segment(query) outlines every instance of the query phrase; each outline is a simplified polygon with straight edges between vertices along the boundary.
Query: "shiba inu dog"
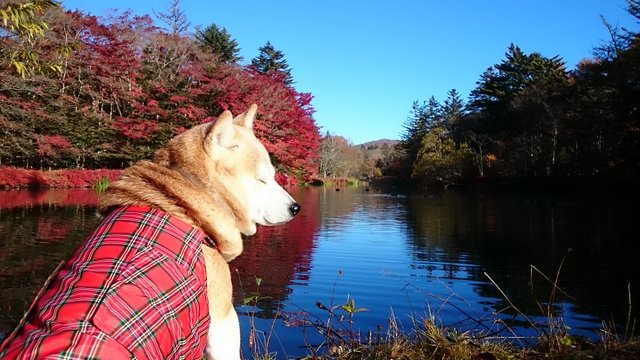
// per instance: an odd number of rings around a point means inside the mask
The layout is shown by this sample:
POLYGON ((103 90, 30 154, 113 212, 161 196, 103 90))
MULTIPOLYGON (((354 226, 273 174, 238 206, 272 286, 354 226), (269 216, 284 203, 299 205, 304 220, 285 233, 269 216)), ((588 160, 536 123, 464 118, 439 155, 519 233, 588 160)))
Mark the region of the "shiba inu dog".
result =
POLYGON ((121 179, 110 184, 101 201, 101 212, 107 216, 104 221, 45 288, 25 317, 25 322, 2 345, 0 355, 8 358, 34 354, 38 357, 57 352, 80 357, 118 358, 117 354, 147 358, 199 358, 204 348, 209 359, 240 359, 240 328, 232 301, 231 277, 228 263, 243 252, 242 235, 254 235, 257 224, 268 226, 286 223, 300 211, 300 206, 275 180, 275 172, 266 149, 254 135, 252 128, 258 106, 254 104, 244 113, 234 118, 230 111, 223 112, 215 122, 196 126, 173 138, 166 147, 156 152, 153 161, 141 161, 126 169, 121 179))

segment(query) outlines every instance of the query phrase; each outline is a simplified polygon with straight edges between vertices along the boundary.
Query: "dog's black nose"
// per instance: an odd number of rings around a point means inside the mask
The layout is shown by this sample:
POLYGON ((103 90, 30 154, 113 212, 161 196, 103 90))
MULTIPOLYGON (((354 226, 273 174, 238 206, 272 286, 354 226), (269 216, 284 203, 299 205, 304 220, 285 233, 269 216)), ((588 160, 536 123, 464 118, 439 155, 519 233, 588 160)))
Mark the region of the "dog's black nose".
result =
POLYGON ((300 212, 301 208, 301 206, 297 203, 293 203, 289 208, 290 213, 294 216, 298 214, 300 212))

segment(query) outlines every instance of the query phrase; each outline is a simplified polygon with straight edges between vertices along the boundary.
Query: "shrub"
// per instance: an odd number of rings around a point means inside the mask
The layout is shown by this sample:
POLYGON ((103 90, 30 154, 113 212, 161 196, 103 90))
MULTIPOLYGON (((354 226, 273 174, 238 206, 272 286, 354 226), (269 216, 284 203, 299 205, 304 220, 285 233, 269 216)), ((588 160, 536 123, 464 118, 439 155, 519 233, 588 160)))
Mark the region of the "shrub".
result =
POLYGON ((19 168, 7 167, 0 167, 0 188, 70 188, 95 187, 99 182, 104 180, 115 181, 120 177, 122 170, 111 170, 107 169, 89 170, 78 169, 70 170, 63 170, 43 171, 19 168))

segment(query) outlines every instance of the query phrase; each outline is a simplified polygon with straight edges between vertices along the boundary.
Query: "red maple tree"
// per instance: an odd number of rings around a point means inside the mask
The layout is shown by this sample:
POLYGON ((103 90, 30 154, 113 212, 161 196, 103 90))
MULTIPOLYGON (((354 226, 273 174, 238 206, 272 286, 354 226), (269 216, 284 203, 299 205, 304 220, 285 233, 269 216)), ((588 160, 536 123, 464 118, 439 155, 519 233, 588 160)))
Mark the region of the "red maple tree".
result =
MULTIPOLYGON (((60 11, 52 13, 48 20, 50 28, 39 54, 41 58, 60 64, 61 72, 43 73, 26 80, 11 72, 9 68, 0 68, 0 76, 3 85, 0 89, 0 125, 5 129, 0 135, 0 165, 64 168, 122 168, 137 160, 148 157, 172 137, 197 124, 214 119, 224 110, 230 109, 234 114, 244 112, 252 102, 259 105, 258 120, 255 124, 255 133, 272 155, 274 164, 280 172, 301 180, 308 180, 316 174, 320 135, 313 117, 312 94, 298 92, 276 74, 264 75, 244 66, 221 63, 214 54, 204 52, 191 38, 166 33, 154 26, 149 16, 134 16, 130 12, 114 13, 102 18, 77 12, 60 11)), ((12 39, 5 39, 10 48, 12 39)))

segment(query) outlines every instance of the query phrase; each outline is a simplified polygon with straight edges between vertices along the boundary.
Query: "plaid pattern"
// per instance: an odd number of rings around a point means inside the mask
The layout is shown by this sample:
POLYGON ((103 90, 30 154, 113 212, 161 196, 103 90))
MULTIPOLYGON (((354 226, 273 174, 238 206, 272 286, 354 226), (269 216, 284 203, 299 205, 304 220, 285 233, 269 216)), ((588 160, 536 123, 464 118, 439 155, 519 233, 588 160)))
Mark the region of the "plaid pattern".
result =
POLYGON ((53 279, 50 286, 35 300, 23 327, 19 326, 0 348, 0 359, 117 359, 126 358, 149 359, 197 359, 203 355, 209 323, 208 306, 206 295, 206 272, 200 245, 206 239, 203 232, 159 210, 140 206, 132 206, 115 209, 86 240, 53 279))

